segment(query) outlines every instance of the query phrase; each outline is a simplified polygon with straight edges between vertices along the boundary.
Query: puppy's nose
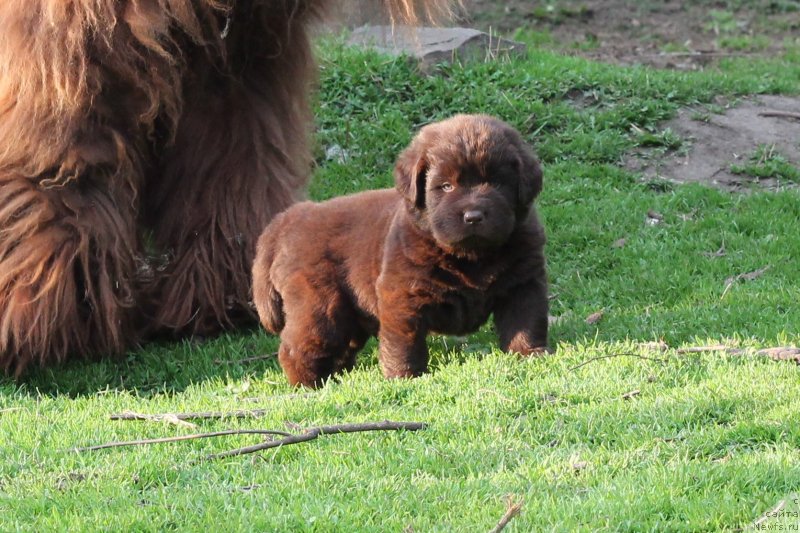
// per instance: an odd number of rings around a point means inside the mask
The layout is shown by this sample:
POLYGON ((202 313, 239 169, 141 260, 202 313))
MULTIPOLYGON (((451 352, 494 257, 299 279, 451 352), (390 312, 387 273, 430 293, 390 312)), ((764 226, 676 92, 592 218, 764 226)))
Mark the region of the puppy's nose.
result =
POLYGON ((469 210, 464 212, 463 219, 466 224, 479 224, 484 220, 485 216, 483 212, 478 210, 469 210))

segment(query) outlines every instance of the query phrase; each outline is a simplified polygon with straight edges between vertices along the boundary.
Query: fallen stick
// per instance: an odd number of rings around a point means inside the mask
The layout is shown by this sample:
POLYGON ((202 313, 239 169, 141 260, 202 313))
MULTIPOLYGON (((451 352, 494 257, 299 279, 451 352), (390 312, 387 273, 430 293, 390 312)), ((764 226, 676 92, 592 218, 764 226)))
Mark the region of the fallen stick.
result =
POLYGON ((622 395, 622 399, 628 400, 640 395, 641 391, 637 389, 626 393, 622 395))
POLYGON ((252 410, 240 410, 228 412, 200 412, 149 414, 132 412, 115 413, 108 416, 112 420, 129 421, 133 420, 142 421, 159 421, 172 418, 183 421, 192 420, 230 418, 246 418, 263 416, 273 411, 268 409, 256 409, 252 410))
POLYGON ((731 347, 724 345, 718 344, 720 345, 714 345, 696 346, 680 348, 675 351, 680 354, 698 353, 718 351, 728 351, 731 347))
POLYGON ((757 520, 752 524, 752 529, 758 529, 758 526, 767 520, 771 517, 780 512, 785 506, 787 500, 781 500, 775 508, 765 513, 757 520))
POLYGON ((247 454, 271 448, 313 440, 322 435, 384 430, 401 430, 414 431, 424 429, 428 426, 424 423, 412 422, 398 422, 384 421, 382 422, 361 423, 321 426, 309 428, 298 434, 294 434, 282 431, 257 429, 251 430, 232 430, 167 437, 161 438, 111 442, 93 446, 73 448, 74 452, 90 452, 109 448, 148 445, 224 436, 253 434, 282 436, 283 438, 266 441, 252 446, 248 446, 206 456, 206 459, 216 459, 247 454))
POLYGON ((595 361, 600 360, 619 357, 631 357, 662 363, 662 364, 667 362, 667 359, 662 359, 643 356, 638 354, 630 353, 617 353, 613 354, 594 357, 581 363, 580 364, 570 368, 567 372, 571 372, 589 364, 595 361))
MULTIPOLYGON (((259 417, 274 412, 274 409, 263 409, 241 410, 226 412, 198 412, 147 414, 128 411, 109 415, 110 420, 116 420, 129 421, 133 420, 146 421, 158 421, 171 419, 184 420, 218 419, 225 418, 242 418, 259 417)), ((301 393, 278 396, 274 396, 268 399, 285 398, 297 398, 313 396, 316 393, 301 393)))
POLYGON ((215 454, 211 454, 205 457, 210 460, 236 456, 253 453, 272 448, 314 440, 322 435, 371 431, 403 430, 414 431, 425 429, 428 424, 415 422, 398 422, 385 421, 381 422, 346 424, 314 427, 306 429, 303 433, 285 436, 285 438, 268 441, 259 444, 239 448, 215 454))
POLYGON ((791 118, 795 119, 800 120, 800 113, 783 111, 773 110, 758 113, 759 116, 768 117, 774 117, 791 118))
POLYGON ((139 446, 144 445, 175 442, 181 441, 233 435, 255 434, 268 435, 279 435, 288 436, 292 434, 286 432, 271 430, 257 430, 228 430, 215 432, 192 434, 177 436, 160 438, 126 441, 117 441, 91 446, 74 448, 73 451, 78 452, 82 452, 95 451, 109 448, 120 447, 139 446))
POLYGON ((513 498, 509 497, 507 501, 507 507, 506 511, 497 524, 489 533, 498 533, 503 530, 514 517, 518 515, 522 507, 522 502, 517 502, 515 503, 513 498))
POLYGON ((273 359, 277 357, 277 352, 272 352, 272 353, 232 360, 216 359, 213 361, 217 364, 243 364, 253 362, 273 359))

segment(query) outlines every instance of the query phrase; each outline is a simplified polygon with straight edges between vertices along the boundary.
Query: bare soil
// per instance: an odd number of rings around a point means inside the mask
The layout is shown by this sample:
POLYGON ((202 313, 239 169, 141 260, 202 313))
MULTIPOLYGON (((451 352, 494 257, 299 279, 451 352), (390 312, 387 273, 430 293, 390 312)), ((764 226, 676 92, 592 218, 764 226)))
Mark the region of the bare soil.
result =
POLYGON ((722 113, 712 113, 699 109, 682 109, 675 118, 664 124, 664 128, 669 128, 681 138, 684 143, 678 150, 640 150, 630 155, 625 162, 627 168, 641 173, 646 181, 665 180, 678 183, 697 182, 736 191, 748 190, 756 186, 772 190, 798 186, 797 181, 780 175, 758 177, 747 172, 734 172, 735 169, 752 165, 765 167, 768 158, 781 157, 796 168, 800 160, 800 101, 793 97, 765 95, 742 100, 722 113))
MULTIPOLYGON (((702 69, 724 58, 738 56, 750 57, 755 61, 800 46, 800 1, 697 0, 687 1, 665 0, 570 0, 522 1, 466 0, 462 24, 502 34, 524 33, 548 47, 602 61, 625 65, 641 64, 659 68, 690 70, 702 69)), ((773 190, 797 186, 797 167, 800 162, 800 118, 791 115, 800 112, 800 99, 793 97, 763 96, 705 108, 685 109, 663 126, 679 136, 683 144, 678 150, 649 149, 630 154, 625 163, 627 168, 641 173, 644 180, 666 180, 674 182, 700 182, 730 190, 747 190, 757 186, 773 190), (754 166, 763 169, 778 157, 796 170, 789 179, 780 173, 749 172, 754 166), (766 116, 771 110, 787 113, 783 116, 766 116)))
POLYGON ((624 64, 646 64, 658 67, 685 69, 698 69, 722 57, 739 56, 767 57, 800 43, 800 1, 794 0, 696 0, 690 1, 668 0, 560 0, 538 1, 512 0, 503 2, 495 0, 464 0, 465 12, 460 22, 485 31, 512 33, 519 30, 541 32, 545 43, 573 53, 599 60, 624 64))

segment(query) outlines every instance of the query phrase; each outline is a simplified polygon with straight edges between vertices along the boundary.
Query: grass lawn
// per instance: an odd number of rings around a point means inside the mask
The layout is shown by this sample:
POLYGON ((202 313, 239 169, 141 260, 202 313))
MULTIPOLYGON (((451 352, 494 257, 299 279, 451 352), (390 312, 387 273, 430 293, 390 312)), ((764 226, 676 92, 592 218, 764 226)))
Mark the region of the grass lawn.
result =
POLYGON ((525 361, 499 351, 490 325, 469 338, 430 337, 432 373, 412 381, 384 381, 379 372, 374 341, 366 347, 354 372, 310 395, 294 395, 274 359, 239 360, 276 351, 277 340, 259 331, 245 331, 205 342, 145 346, 118 362, 76 363, 31 375, 21 383, 0 379, 0 531, 487 531, 505 512, 507 494, 524 504, 506 530, 712 531, 745 527, 786 499, 786 509, 798 509, 790 495, 800 490, 800 367, 747 354, 751 348, 800 344, 800 192, 732 194, 703 187, 643 182, 621 166, 622 155, 639 144, 678 146, 681 141, 658 126, 681 106, 710 104, 716 96, 800 91, 800 50, 768 60, 731 59, 712 71, 683 73, 611 66, 533 49, 526 58, 509 62, 445 67, 434 77, 421 77, 403 61, 345 48, 330 40, 321 44, 321 90, 316 112, 318 162, 310 192, 315 200, 390 185, 393 160, 421 125, 460 112, 488 112, 513 123, 536 148, 543 163, 546 184, 538 206, 547 231, 555 356, 525 361), (287 429, 287 423, 307 426, 388 419, 428 422, 427 431, 339 435, 238 458, 204 462, 204 455, 259 441, 259 437, 230 437, 77 454, 70 448, 105 442, 240 428, 287 429), (257 409, 268 410, 261 418, 199 421, 197 428, 152 421, 109 421, 109 414, 128 410, 147 413, 257 409), (719 343, 745 348, 744 355, 678 352, 679 347, 719 343), (726 285, 727 278, 766 268, 760 276, 726 285), (667 343, 667 352, 640 346, 653 340, 667 343), (585 317, 602 309, 602 319, 589 325, 585 317), (648 211, 662 215, 658 224, 649 223, 648 211), (595 360, 591 358, 620 353, 639 354, 595 360))

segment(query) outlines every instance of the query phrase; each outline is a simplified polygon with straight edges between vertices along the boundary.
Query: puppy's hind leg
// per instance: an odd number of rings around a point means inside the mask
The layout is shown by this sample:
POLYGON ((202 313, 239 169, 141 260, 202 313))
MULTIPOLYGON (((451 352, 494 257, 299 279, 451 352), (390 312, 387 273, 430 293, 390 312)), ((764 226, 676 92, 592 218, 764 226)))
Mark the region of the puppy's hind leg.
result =
POLYGON ((291 384, 315 388, 322 386, 329 378, 353 368, 357 352, 362 348, 368 336, 358 323, 355 311, 344 295, 338 293, 332 294, 303 294, 297 290, 290 290, 283 293, 286 324, 281 333, 281 343, 278 356, 279 361, 291 384))

